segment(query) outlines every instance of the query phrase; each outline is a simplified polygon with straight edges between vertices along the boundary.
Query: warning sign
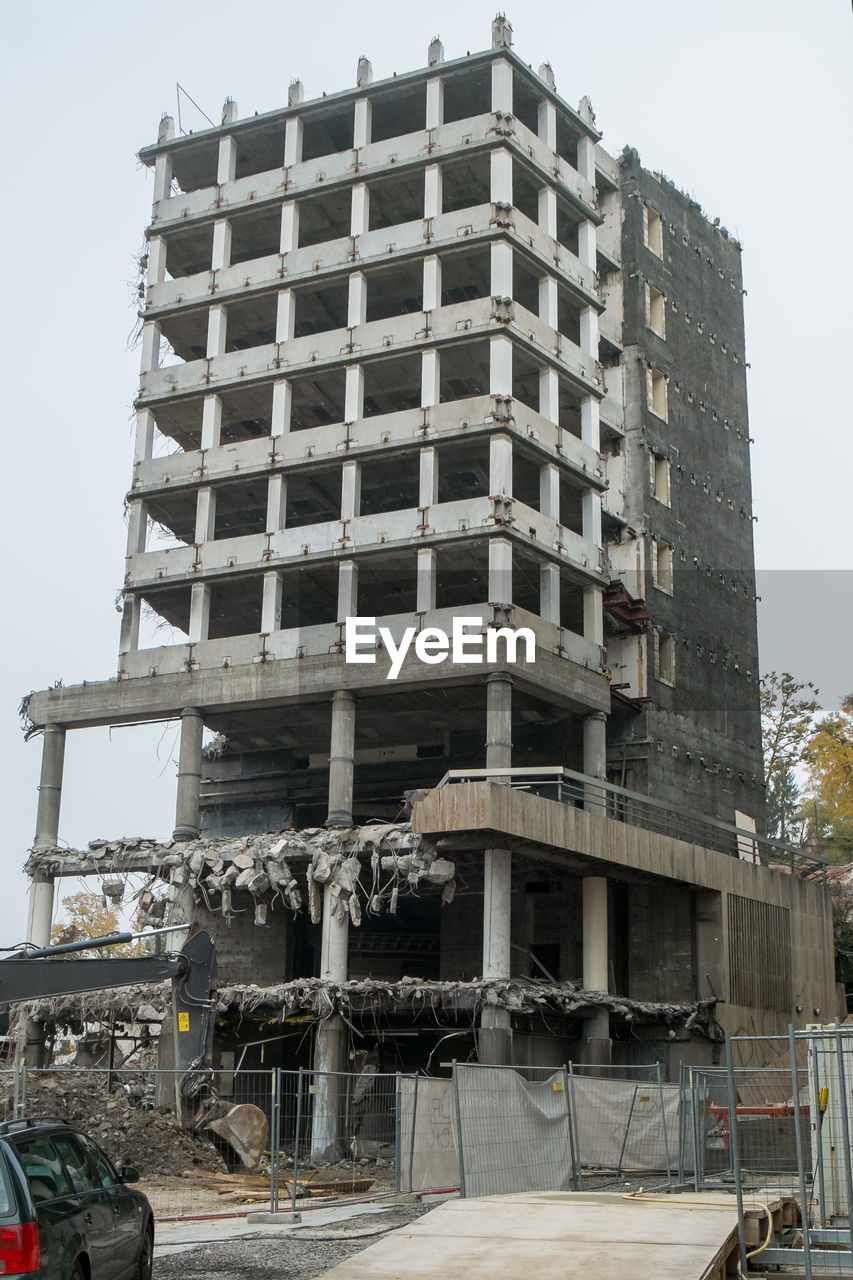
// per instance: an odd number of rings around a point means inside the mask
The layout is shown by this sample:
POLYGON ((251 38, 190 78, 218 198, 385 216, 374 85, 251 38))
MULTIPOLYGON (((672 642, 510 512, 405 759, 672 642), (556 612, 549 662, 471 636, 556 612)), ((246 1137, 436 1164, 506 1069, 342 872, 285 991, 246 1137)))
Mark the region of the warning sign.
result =
POLYGON ((179 1032, 188 1032, 190 1029, 190 1014, 186 1011, 182 1011, 178 1013, 178 1028, 179 1032))

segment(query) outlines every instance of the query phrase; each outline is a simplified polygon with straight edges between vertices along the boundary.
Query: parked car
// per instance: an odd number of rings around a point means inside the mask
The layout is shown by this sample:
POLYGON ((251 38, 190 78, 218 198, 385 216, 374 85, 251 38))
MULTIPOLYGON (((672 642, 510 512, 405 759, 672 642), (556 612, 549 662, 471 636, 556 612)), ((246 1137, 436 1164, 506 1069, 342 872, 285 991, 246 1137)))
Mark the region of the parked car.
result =
POLYGON ((150 1280, 153 1266, 154 1223, 152 1209, 145 1195, 128 1184, 138 1181, 138 1172, 127 1165, 117 1170, 105 1153, 86 1135, 59 1119, 33 1116, 0 1124, 0 1276, 34 1276, 47 1280, 150 1280))

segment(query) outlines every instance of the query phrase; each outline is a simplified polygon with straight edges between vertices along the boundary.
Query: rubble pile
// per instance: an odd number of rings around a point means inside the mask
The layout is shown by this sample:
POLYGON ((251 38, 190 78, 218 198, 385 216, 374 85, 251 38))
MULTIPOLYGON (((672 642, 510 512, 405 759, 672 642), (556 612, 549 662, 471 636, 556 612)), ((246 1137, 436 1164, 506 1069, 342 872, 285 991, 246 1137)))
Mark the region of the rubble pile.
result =
POLYGON ((64 1119, 86 1133, 104 1149, 116 1165, 126 1164, 134 1166, 143 1178, 177 1176, 189 1170, 222 1171, 225 1165, 212 1143, 181 1128, 173 1114, 163 1109, 148 1109, 126 1096, 120 1086, 110 1093, 105 1088, 106 1076, 96 1072, 90 1082, 75 1074, 72 1078, 49 1073, 39 1073, 28 1077, 26 1110, 28 1115, 41 1115, 64 1119))

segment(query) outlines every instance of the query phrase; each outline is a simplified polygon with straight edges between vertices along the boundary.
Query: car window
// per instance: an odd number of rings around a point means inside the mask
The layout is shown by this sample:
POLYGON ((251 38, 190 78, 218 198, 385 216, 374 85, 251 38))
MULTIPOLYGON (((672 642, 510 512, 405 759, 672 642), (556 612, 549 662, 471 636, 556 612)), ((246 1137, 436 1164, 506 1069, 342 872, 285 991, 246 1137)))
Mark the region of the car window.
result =
POLYGON ((16 1140, 14 1144, 29 1184, 31 1194, 34 1202, 39 1203, 72 1193, 72 1187, 57 1149, 49 1137, 42 1136, 16 1140))
POLYGON ((75 1192, 79 1193, 94 1189, 98 1186, 89 1167, 85 1152, 79 1144, 75 1134, 57 1134, 52 1138, 61 1156, 75 1192))
POLYGON ((0 1218, 10 1215, 13 1207, 12 1195, 9 1184, 9 1175, 6 1163, 6 1159, 0 1154, 0 1218))
POLYGON ((118 1185, 120 1180, 114 1167, 103 1151, 90 1139, 81 1135, 78 1140, 84 1148, 89 1158, 96 1184, 103 1188, 118 1185))

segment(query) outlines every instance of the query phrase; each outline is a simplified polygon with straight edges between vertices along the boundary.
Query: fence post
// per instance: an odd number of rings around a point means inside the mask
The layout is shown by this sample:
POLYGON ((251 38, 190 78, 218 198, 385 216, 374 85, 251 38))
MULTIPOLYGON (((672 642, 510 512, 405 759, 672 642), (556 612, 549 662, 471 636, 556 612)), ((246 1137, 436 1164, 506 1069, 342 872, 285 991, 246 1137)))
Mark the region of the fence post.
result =
POLYGON ((402 1175, 401 1164, 402 1127, 401 1104, 402 1100, 401 1081, 401 1074, 398 1070, 395 1077, 395 1194, 401 1194, 401 1179, 402 1175))
POLYGON ((730 1155, 734 1174, 738 1219, 740 1273, 746 1276, 747 1266, 743 1196, 742 1171, 740 1159, 737 1114, 737 1093, 735 1083, 731 1036, 726 1033, 727 1104, 728 1102, 730 1155))
POLYGON ((15 1118, 19 1118, 26 1114, 27 1102, 28 1067, 25 1061, 20 1065, 17 1081, 17 1086, 18 1090, 15 1105, 15 1118))
POLYGON ((280 1177, 281 1117, 281 1072, 278 1067, 271 1070, 271 1128, 270 1141, 271 1163, 271 1197, 270 1206, 271 1212, 277 1212, 279 1207, 280 1177))
POLYGON ((827 1215, 826 1192, 822 1139, 822 1119, 820 1103, 819 1061, 817 1043, 813 1037, 808 1040, 808 1060, 810 1060, 810 1075, 812 1087, 812 1122, 811 1129, 814 1134, 814 1157, 817 1167, 818 1183, 820 1202, 820 1227, 827 1227, 827 1215))
POLYGON ((579 1138, 574 1080, 573 1062, 566 1063, 565 1069, 569 1085, 570 1134, 572 1146, 573 1168, 573 1189, 576 1191, 580 1190, 580 1174, 581 1164, 579 1138))
POLYGON ((298 1070, 293 1160, 291 1191, 291 1208, 292 1214, 296 1219, 296 1197, 299 1162, 299 1151, 302 1116, 303 1084, 304 1067, 300 1066, 298 1070))
POLYGON ((850 1129, 848 1111, 849 1100, 847 1091, 846 1068, 844 1060, 844 1040, 840 1028, 836 1023, 835 1036, 838 1064, 839 1094, 844 1154, 844 1166, 846 1185, 846 1214, 848 1222, 853 1211, 853 1173, 851 1166, 850 1129))
POLYGON ((571 1183, 573 1191, 579 1191, 580 1187, 579 1169, 577 1157, 574 1115, 573 1084, 573 1077, 571 1077, 571 1088, 569 1067, 566 1063, 563 1068, 563 1081, 566 1098, 566 1111, 568 1130, 568 1139, 571 1183))
POLYGON ((413 1178, 415 1149, 415 1143, 416 1127, 418 1112, 419 1076, 414 1074, 413 1081, 414 1086, 413 1093, 411 1124, 411 1134, 409 1164, 409 1193, 414 1192, 413 1178))
MULTIPOLYGON (((801 1199, 802 1235, 804 1254, 804 1268, 806 1280, 811 1280, 812 1275, 810 1211, 803 1154, 800 1096, 796 1050, 796 1038, 793 1024, 789 1024, 788 1032, 793 1111, 794 1111, 795 1141, 799 1187, 801 1199)), ((845 1157, 849 1177, 849 1136, 846 1123, 846 1094, 842 1093, 845 1100, 845 1106, 842 1111, 844 1121, 845 1157)))
POLYGON ((672 1187, 672 1173, 666 1116, 662 1071, 662 1065, 659 1060, 655 1065, 656 1069, 658 1089, 660 1104, 667 1178, 668 1185, 672 1187))
POLYGON ((462 1132, 461 1113, 457 1066, 457 1061, 452 1059, 452 1085, 456 1118, 459 1174, 460 1178, 460 1198, 466 1198, 464 1163, 464 1145, 462 1132))

